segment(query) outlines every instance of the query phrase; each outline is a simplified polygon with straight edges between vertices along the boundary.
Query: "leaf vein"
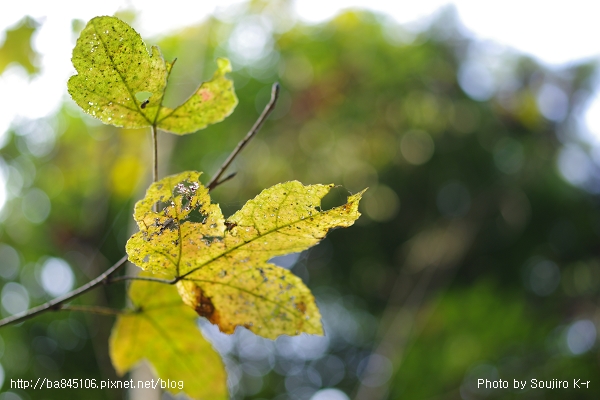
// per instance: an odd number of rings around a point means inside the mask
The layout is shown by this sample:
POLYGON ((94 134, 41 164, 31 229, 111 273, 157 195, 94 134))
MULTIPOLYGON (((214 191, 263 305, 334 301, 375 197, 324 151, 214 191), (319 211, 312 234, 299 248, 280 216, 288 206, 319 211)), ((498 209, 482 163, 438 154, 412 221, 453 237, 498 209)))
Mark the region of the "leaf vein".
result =
POLYGON ((102 43, 105 53, 110 60, 113 65, 114 70, 115 70, 120 78, 122 83, 126 89, 129 94, 137 109, 131 111, 137 111, 137 113, 141 115, 149 124, 153 124, 148 119, 141 111, 141 110, 135 101, 135 97, 130 88, 127 84, 123 76, 116 66, 116 64, 112 56, 108 50, 107 46, 97 28, 95 20, 92 20, 93 27, 100 42, 102 43))

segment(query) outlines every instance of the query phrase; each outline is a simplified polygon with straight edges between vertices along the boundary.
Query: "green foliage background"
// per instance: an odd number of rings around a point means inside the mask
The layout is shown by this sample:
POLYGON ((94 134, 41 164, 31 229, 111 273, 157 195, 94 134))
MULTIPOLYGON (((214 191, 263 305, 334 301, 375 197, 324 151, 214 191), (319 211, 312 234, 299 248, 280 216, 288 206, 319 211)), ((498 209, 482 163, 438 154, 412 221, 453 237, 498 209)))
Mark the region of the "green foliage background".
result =
MULTIPOLYGON (((361 205, 362 216, 353 228, 332 233, 319 247, 300 255, 292 270, 309 284, 325 317, 326 342, 281 338, 273 343, 239 331, 231 343, 201 324, 226 357, 233 398, 266 399, 308 398, 321 387, 337 387, 351 398, 474 398, 596 398, 600 397, 598 344, 581 355, 572 354, 567 345, 568 330, 577 320, 590 320, 598 326, 600 216, 593 181, 588 191, 571 186, 562 179, 555 164, 563 145, 577 141, 573 122, 590 93, 596 66, 588 63, 551 70, 521 55, 505 54, 498 59, 506 73, 496 94, 487 101, 472 100, 461 88, 457 79, 461 67, 478 47, 461 33, 451 12, 444 13, 428 30, 413 37, 381 16, 363 12, 347 12, 326 23, 315 26, 286 22, 286 7, 253 5, 225 20, 214 19, 155 40, 168 60, 178 57, 166 103, 178 103, 213 73, 215 57, 230 56, 239 104, 232 117, 197 134, 181 137, 159 136, 162 175, 187 170, 203 170, 207 180, 254 121, 269 97, 272 81, 282 82, 281 100, 271 119, 235 163, 236 178, 211 193, 228 216, 263 188, 295 178, 305 184, 332 183, 344 185, 326 198, 329 206, 341 204, 349 193, 370 186, 361 205), (592 380, 591 388, 572 391, 551 390, 516 394, 509 391, 477 391, 476 378, 592 380), (231 43, 237 28, 271 21, 271 49, 255 60, 243 59, 231 43), (559 85, 569 99, 568 117, 558 123, 543 118, 535 99, 545 81, 559 85), (560 285, 542 296, 531 273, 542 259, 556 263, 560 272, 560 285)), ((79 285, 96 276, 124 254, 124 243, 133 229, 132 208, 151 179, 149 134, 143 130, 123 130, 99 124, 83 114, 68 100, 54 118, 16 123, 1 154, 11 196, 0 215, 0 242, 19 251, 19 272, 2 280, 2 285, 15 280, 28 290, 32 306, 50 299, 39 283, 40 267, 48 256, 68 260, 79 285), (43 152, 33 133, 45 129, 53 133, 43 152), (36 218, 47 199, 51 207, 47 218, 36 218)), ((51 313, 0 331, 0 362, 6 375, 1 391, 8 391, 10 379, 65 378, 117 379, 106 349, 113 318, 62 312, 51 313)), ((12 390, 23 398, 122 398, 120 390, 65 390, 36 392, 12 390)), ((114 285, 82 296, 76 303, 123 306, 124 288, 114 285)), ((35 55, 21 50, 15 60, 32 73, 35 55)), ((27 20, 23 36, 34 26, 27 20)))

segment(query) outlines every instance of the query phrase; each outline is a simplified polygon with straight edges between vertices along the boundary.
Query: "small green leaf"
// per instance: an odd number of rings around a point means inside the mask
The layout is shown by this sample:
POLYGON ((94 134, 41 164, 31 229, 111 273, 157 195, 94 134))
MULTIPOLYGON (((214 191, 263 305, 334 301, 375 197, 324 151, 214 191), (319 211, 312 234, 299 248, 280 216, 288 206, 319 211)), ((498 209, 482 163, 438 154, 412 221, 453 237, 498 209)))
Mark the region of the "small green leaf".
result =
POLYGON ((167 79, 167 67, 157 47, 153 47, 150 55, 140 35, 127 24, 115 17, 104 16, 91 19, 81 33, 73 51, 72 62, 78 74, 71 77, 68 82, 68 89, 71 96, 84 111, 108 124, 130 128, 139 128, 153 125, 162 101, 167 79), (149 102, 142 110, 141 105, 143 101, 138 100, 136 96, 140 92, 150 92, 149 102))
POLYGON ((221 121, 231 113, 238 103, 233 88, 233 82, 225 77, 226 73, 232 71, 228 59, 217 59, 218 68, 212 79, 203 83, 187 101, 174 109, 163 107, 162 102, 168 78, 173 64, 165 61, 155 45, 149 53, 140 35, 126 23, 114 17, 103 16, 90 20, 79 36, 73 52, 72 61, 77 73, 69 79, 68 90, 72 97, 83 110, 107 124, 129 128, 137 128, 155 126, 163 130, 178 134, 187 134, 204 128, 208 125, 221 121))
POLYGON ((31 44, 32 36, 38 27, 38 23, 29 17, 25 17, 15 28, 6 31, 4 42, 0 48, 0 74, 2 74, 8 65, 14 62, 22 66, 30 75, 36 73, 38 69, 37 65, 38 53, 32 48, 31 44))
POLYGON ((158 128, 177 134, 184 134, 205 128, 207 125, 216 123, 221 121, 231 114, 238 102, 233 89, 233 82, 225 77, 226 72, 231 72, 231 66, 228 60, 220 57, 217 61, 218 67, 211 80, 204 82, 186 102, 174 109, 170 109, 166 107, 161 108, 158 120, 158 128))
POLYGON ((225 333, 232 333, 236 326, 243 326, 264 337, 275 338, 281 334, 296 335, 302 333, 323 334, 320 315, 312 295, 300 279, 287 270, 268 263, 272 257, 304 250, 318 243, 333 228, 351 226, 359 216, 358 205, 362 192, 349 197, 347 204, 325 211, 320 210, 321 200, 333 185, 303 185, 296 181, 276 185, 262 192, 225 222, 218 204, 211 204, 207 189, 199 183, 200 173, 189 171, 167 177, 151 185, 144 199, 136 203, 134 217, 141 231, 129 238, 126 248, 130 260, 143 269, 180 279, 177 285, 184 302, 215 324, 225 333), (157 202, 160 212, 153 212, 153 206, 157 202))
MULTIPOLYGON (((152 365, 161 379, 178 382, 183 381, 183 392, 195 399, 227 399, 226 375, 223 364, 218 354, 202 336, 196 324, 197 315, 182 302, 174 286, 146 281, 134 281, 129 290, 129 295, 133 304, 139 311, 119 316, 111 334, 110 343, 110 354, 114 367, 119 375, 123 375, 143 359, 147 359, 152 365)), ((180 388, 168 388, 171 392, 178 393, 180 388)))

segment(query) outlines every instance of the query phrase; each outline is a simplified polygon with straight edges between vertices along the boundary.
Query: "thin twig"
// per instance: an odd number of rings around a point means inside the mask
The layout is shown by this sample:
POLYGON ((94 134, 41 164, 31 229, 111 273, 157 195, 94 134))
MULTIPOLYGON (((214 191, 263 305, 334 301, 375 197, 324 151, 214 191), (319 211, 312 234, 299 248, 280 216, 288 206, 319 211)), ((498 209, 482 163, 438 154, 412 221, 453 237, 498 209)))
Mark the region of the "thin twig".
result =
POLYGON ((55 311, 71 311, 84 312, 96 314, 109 316, 127 314, 133 312, 130 310, 125 310, 117 309, 106 307, 98 306, 76 305, 60 305, 60 308, 55 311))
MULTIPOLYGON (((160 114, 161 113, 156 113, 154 120, 151 127, 152 133, 153 160, 153 183, 158 181, 158 141, 157 137, 158 135, 157 120, 160 114)), ((171 63, 170 67, 167 72, 166 79, 168 83, 173 67, 178 59, 176 57, 171 63)), ((163 107, 164 94, 160 100, 159 109, 163 107)))
POLYGON ((178 280, 176 279, 169 280, 157 278, 148 277, 132 276, 119 276, 121 277, 112 278, 110 279, 110 283, 115 283, 125 281, 136 280, 145 281, 149 281, 172 285, 178 282, 178 280))
POLYGON ((7 325, 24 321, 37 315, 52 309, 56 310, 61 308, 62 303, 69 301, 89 291, 102 284, 111 283, 108 279, 109 276, 120 268, 127 260, 127 254, 118 261, 105 272, 93 280, 75 290, 29 310, 23 313, 17 314, 0 320, 0 327, 7 325))
POLYGON ((229 176, 223 180, 219 180, 221 176, 233 161, 235 158, 260 129, 264 122, 274 109, 279 95, 280 86, 277 82, 273 84, 271 94, 271 99, 251 129, 247 134, 244 139, 241 140, 236 147, 221 166, 220 168, 208 184, 207 186, 210 191, 233 176, 229 176))
MULTIPOLYGON (((153 182, 158 182, 158 148, 157 137, 158 133, 157 124, 157 120, 160 113, 156 113, 156 115, 151 127, 152 133, 153 158, 153 182)), ((178 59, 176 57, 172 62, 170 67, 168 71, 166 80, 168 81, 170 77, 173 67, 178 59)), ((160 101, 159 108, 161 108, 164 99, 164 95, 160 101)))
POLYGON ((217 182, 211 187, 207 188, 209 189, 209 191, 222 184, 233 178, 237 175, 237 172, 233 172, 217 182))
POLYGON ((157 129, 156 124, 152 125, 152 134, 153 156, 153 182, 157 182, 158 180, 158 155, 157 134, 157 129))

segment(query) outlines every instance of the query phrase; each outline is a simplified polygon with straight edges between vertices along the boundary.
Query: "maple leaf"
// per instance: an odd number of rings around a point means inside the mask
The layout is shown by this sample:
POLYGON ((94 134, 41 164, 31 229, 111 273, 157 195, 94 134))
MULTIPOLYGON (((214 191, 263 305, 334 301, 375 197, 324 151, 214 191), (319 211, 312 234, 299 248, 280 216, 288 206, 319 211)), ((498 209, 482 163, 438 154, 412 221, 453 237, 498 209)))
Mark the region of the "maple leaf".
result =
POLYGON ((72 61, 77 73, 68 80, 68 91, 76 103, 87 113, 107 124, 129 128, 139 128, 153 126, 177 134, 186 134, 202 129, 208 125, 221 121, 231 113, 237 104, 237 99, 233 90, 233 82, 224 76, 232 69, 227 59, 217 59, 218 67, 211 80, 204 82, 188 100, 174 109, 164 107, 162 103, 167 82, 173 64, 164 60, 157 46, 153 46, 149 53, 140 35, 126 23, 114 17, 104 16, 91 19, 81 33, 73 50, 72 61))
MULTIPOLYGON (((119 316, 111 334, 110 342, 110 356, 117 373, 123 375, 141 361, 146 358, 155 369, 158 376, 165 381, 183 382, 183 391, 194 399, 227 399, 226 373, 219 355, 203 337, 196 324, 197 315, 188 307, 182 303, 175 287, 154 282, 144 281, 135 281, 130 285, 129 296, 136 310, 119 316)), ((168 387, 171 392, 176 393, 180 392, 180 387, 168 387)))
POLYGON ((200 172, 189 171, 167 177, 151 185, 144 198, 135 205, 134 218, 141 230, 129 239, 126 248, 130 260, 143 269, 177 280, 177 286, 183 301, 226 333, 232 333, 237 326, 243 326, 263 337, 274 338, 282 334, 295 335, 302 333, 323 334, 320 314, 310 291, 292 272, 267 262, 273 257, 302 251, 318 243, 331 229, 351 226, 359 216, 358 204, 363 192, 349 196, 347 204, 325 211, 320 209, 321 200, 334 185, 303 185, 296 181, 279 184, 264 190, 226 221, 218 205, 211 203, 207 188, 199 183, 200 172), (154 204, 158 204, 158 212, 153 211, 154 204))
POLYGON ((0 47, 0 74, 2 74, 8 65, 14 62, 21 65, 30 75, 38 72, 37 62, 40 55, 31 47, 32 37, 38 27, 38 23, 29 17, 26 17, 15 27, 6 31, 4 42, 0 47))

